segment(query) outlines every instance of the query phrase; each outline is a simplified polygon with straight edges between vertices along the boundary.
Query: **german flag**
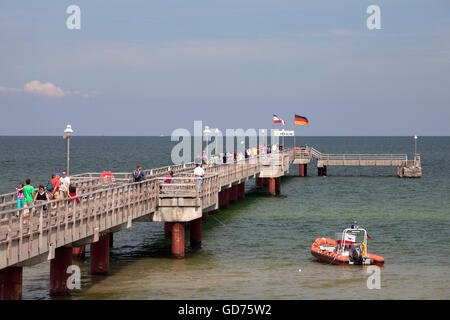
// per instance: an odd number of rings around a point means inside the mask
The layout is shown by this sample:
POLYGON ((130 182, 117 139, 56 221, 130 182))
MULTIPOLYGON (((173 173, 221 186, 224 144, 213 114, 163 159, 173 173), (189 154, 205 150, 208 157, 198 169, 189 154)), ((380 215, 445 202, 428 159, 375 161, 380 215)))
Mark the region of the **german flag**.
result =
POLYGON ((309 123, 308 119, 305 117, 297 115, 295 115, 295 125, 308 125, 309 123))

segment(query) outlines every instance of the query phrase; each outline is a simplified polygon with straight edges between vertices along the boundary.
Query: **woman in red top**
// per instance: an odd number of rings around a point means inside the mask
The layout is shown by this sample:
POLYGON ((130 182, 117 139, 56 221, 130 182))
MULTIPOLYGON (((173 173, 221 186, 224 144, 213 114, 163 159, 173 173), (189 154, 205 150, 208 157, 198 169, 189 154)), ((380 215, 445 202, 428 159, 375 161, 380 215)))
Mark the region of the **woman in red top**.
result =
MULTIPOLYGON (((69 186, 69 197, 74 198, 72 197, 77 197, 75 200, 78 203, 80 203, 80 199, 79 201, 77 189, 75 185, 75 182, 71 182, 69 186)), ((69 205, 72 201, 72 199, 69 199, 68 201, 69 205)))

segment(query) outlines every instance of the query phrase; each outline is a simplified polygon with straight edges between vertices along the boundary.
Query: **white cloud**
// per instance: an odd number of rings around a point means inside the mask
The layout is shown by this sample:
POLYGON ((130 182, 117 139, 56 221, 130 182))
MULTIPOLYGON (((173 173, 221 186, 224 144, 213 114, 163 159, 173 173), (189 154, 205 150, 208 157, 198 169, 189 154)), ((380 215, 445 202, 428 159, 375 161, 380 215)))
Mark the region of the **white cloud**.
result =
POLYGON ((97 95, 97 93, 93 92, 86 94, 84 94, 79 91, 65 91, 51 82, 42 83, 36 79, 25 84, 24 88, 12 88, 0 86, 0 92, 9 93, 21 93, 23 92, 51 98, 61 98, 67 95, 78 95, 86 98, 91 97, 97 95))
POLYGON ((24 86, 24 90, 31 93, 48 97, 62 97, 65 95, 64 91, 60 88, 49 82, 43 83, 37 80, 32 80, 34 81, 29 82, 24 86))

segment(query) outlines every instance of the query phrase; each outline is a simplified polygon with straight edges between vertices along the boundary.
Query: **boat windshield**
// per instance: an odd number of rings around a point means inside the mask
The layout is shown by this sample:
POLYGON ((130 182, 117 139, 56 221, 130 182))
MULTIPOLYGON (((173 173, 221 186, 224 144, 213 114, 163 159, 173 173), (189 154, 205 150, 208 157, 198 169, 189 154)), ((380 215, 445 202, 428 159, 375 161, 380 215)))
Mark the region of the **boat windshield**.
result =
POLYGON ((338 233, 336 233, 336 241, 340 242, 349 243, 356 243, 360 244, 364 242, 365 242, 365 237, 366 231, 363 229, 345 229, 344 232, 338 233))

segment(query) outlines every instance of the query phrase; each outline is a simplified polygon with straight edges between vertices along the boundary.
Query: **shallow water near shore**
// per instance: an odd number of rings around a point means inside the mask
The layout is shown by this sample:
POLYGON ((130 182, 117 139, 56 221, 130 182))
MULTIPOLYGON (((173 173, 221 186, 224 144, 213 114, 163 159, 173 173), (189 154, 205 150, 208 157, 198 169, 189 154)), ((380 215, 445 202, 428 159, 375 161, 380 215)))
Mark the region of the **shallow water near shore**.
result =
MULTIPOLYGON (((111 251, 110 274, 106 276, 90 276, 89 271, 89 249, 85 261, 75 261, 82 269, 81 288, 65 299, 450 299, 450 251, 448 244, 450 237, 450 137, 419 137, 418 150, 422 158, 423 177, 419 179, 397 179, 395 167, 367 168, 350 168, 328 167, 328 177, 318 177, 314 164, 308 165, 308 177, 298 178, 298 166, 291 165, 290 175, 282 179, 280 196, 270 198, 266 189, 256 191, 253 180, 246 184, 247 197, 203 221, 203 243, 200 249, 187 248, 185 260, 170 258, 170 240, 165 238, 162 223, 133 223, 132 228, 114 234, 114 245, 111 251), (316 261, 310 254, 310 246, 317 237, 332 237, 355 220, 367 229, 372 239, 367 251, 383 256, 387 262, 381 270, 381 289, 368 290, 367 285, 367 267, 353 266, 342 267, 316 261)), ((170 137, 74 137, 71 143, 71 173, 107 170, 129 172, 140 162, 146 169, 170 164, 170 151, 175 142, 170 142, 170 137)), ((0 193, 13 192, 17 183, 31 177, 33 185, 46 184, 51 172, 60 172, 65 165, 65 142, 59 137, 0 137, 0 193)), ((415 144, 411 137, 297 137, 297 144, 312 146, 325 153, 407 153, 411 159, 415 144)), ((49 263, 24 268, 23 299, 49 299, 49 263)), ((286 146, 293 145, 288 138, 286 146)))

